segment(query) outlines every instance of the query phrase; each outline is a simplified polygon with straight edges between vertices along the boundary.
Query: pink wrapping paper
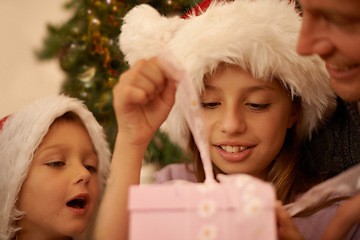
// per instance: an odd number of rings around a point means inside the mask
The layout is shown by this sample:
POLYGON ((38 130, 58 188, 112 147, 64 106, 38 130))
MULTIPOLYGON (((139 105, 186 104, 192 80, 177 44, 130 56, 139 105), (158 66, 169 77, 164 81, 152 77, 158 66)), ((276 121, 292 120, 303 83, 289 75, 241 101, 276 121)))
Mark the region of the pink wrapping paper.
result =
POLYGON ((129 206, 130 214, 130 240, 239 240, 276 240, 275 214, 274 209, 275 197, 272 185, 247 175, 240 175, 223 176, 220 184, 214 183, 200 184, 178 181, 172 184, 153 185, 133 186, 130 191, 130 201, 129 206))
POLYGON ((218 176, 219 183, 214 179, 206 134, 203 129, 203 123, 199 113, 200 105, 194 88, 186 71, 167 48, 157 56, 167 71, 167 75, 178 82, 178 91, 186 91, 186 99, 180 99, 185 118, 200 152, 205 172, 206 179, 204 183, 192 183, 180 180, 160 185, 151 185, 131 186, 129 196, 130 225, 129 234, 130 240, 253 240, 273 240, 277 238, 276 232, 275 203, 276 199, 274 190, 271 184, 245 174, 225 175, 218 176))

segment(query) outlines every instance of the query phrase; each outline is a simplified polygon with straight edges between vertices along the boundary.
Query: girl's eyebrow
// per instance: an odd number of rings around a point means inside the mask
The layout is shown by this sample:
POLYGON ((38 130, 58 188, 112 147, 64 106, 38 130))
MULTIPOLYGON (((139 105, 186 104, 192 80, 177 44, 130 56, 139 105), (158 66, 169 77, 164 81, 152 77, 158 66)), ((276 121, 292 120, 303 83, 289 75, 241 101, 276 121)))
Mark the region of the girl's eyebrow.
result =
POLYGON ((44 151, 50 150, 52 149, 63 148, 63 145, 61 144, 54 144, 56 145, 51 145, 39 148, 36 150, 36 153, 40 153, 44 151))
MULTIPOLYGON (((271 86, 267 85, 258 85, 254 86, 250 86, 245 88, 246 91, 248 92, 265 91, 269 90, 274 91, 278 91, 278 90, 271 86)), ((207 90, 211 90, 215 91, 220 89, 217 86, 205 84, 205 89, 207 90)))

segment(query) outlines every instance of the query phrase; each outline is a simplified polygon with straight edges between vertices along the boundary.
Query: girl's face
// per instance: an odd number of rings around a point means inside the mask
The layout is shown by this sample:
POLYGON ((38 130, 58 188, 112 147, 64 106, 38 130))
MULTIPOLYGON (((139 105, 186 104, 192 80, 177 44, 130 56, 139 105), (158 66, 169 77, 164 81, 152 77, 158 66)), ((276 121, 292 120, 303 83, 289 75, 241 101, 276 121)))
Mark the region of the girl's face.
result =
POLYGON ((246 173, 264 179, 267 174, 267 167, 276 157, 280 151, 284 141, 287 129, 292 127, 297 118, 297 114, 289 96, 277 80, 267 82, 255 79, 250 74, 239 68, 234 66, 229 66, 214 75, 205 82, 205 90, 200 98, 202 105, 202 111, 205 121, 205 129, 209 135, 211 159, 215 165, 225 173, 246 173))
POLYGON ((19 239, 35 239, 52 238, 57 239, 66 236, 75 236, 83 233, 93 214, 98 198, 99 192, 97 168, 98 164, 97 156, 92 144, 91 138, 85 128, 77 123, 66 121, 60 121, 53 124, 44 138, 37 150, 34 157, 26 179, 22 187, 18 204, 19 209, 26 213, 21 219, 18 224, 22 229, 19 235, 19 239))

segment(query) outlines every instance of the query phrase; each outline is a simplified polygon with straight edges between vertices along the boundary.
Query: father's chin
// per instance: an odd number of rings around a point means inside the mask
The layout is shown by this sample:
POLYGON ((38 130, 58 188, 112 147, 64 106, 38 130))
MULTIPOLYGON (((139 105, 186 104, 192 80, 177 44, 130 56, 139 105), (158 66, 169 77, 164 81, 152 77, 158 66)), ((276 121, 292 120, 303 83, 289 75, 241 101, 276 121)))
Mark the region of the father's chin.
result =
POLYGON ((341 99, 347 102, 359 102, 360 100, 360 72, 359 74, 355 76, 350 79, 345 79, 347 80, 341 79, 331 78, 331 86, 332 88, 341 99))

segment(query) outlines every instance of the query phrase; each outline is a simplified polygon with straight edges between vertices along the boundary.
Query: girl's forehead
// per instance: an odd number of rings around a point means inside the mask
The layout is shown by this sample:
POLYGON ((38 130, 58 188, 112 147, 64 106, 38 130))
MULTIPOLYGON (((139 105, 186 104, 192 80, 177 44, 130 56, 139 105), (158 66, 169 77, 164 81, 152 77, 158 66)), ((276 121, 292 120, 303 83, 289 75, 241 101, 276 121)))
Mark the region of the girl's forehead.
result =
POLYGON ((282 86, 281 81, 277 77, 273 76, 264 77, 261 79, 254 77, 250 71, 246 70, 234 65, 229 65, 229 66, 218 69, 211 74, 207 74, 204 78, 204 86, 209 88, 217 86, 221 86, 228 80, 234 80, 232 81, 241 85, 258 86, 263 86, 264 88, 274 86, 282 86))
POLYGON ((204 85, 203 89, 200 94, 202 96, 214 93, 225 94, 247 95, 251 94, 260 93, 267 93, 280 95, 284 95, 288 96, 289 92, 286 88, 278 78, 274 77, 267 79, 258 79, 253 77, 251 73, 240 68, 235 66, 236 67, 229 67, 217 72, 210 76, 204 81, 204 85))
POLYGON ((207 71, 204 75, 203 79, 204 83, 205 83, 217 77, 222 75, 227 72, 236 70, 237 73, 242 73, 242 75, 246 75, 249 79, 250 78, 261 81, 268 82, 272 81, 273 79, 277 79, 279 74, 274 71, 262 71, 256 67, 252 68, 254 67, 249 66, 245 67, 231 63, 222 63, 224 62, 217 64, 217 67, 211 70, 207 71))

